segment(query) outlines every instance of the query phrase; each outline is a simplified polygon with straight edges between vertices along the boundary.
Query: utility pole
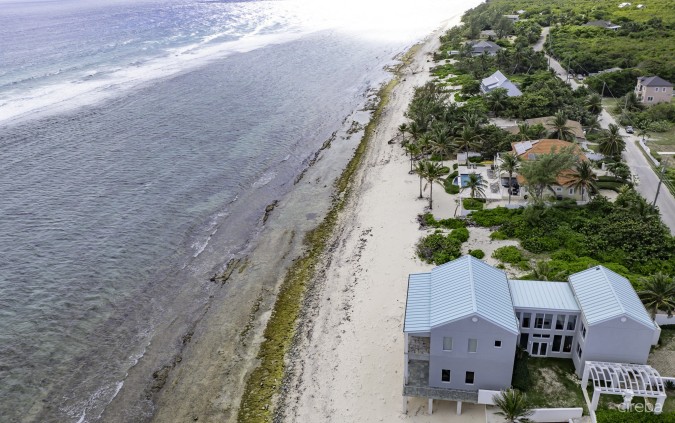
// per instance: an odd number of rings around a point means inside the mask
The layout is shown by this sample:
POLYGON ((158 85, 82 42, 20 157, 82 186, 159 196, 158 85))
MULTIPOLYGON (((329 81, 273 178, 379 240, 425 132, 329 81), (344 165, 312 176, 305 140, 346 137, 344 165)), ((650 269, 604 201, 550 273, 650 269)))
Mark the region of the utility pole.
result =
POLYGON ((604 98, 604 91, 606 83, 603 79, 603 84, 602 88, 601 97, 604 98))

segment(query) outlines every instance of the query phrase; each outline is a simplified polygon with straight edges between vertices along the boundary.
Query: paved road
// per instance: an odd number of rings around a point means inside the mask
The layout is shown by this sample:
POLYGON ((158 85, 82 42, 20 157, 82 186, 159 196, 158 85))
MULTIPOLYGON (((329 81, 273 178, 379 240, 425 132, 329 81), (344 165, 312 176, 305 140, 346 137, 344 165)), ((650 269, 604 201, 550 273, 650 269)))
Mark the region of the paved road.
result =
MULTIPOLYGON (((626 142, 626 150, 623 154, 624 159, 629 166, 632 173, 640 180, 636 188, 639 193, 646 198, 648 202, 652 203, 655 197, 659 179, 637 144, 639 138, 633 135, 627 134, 622 128, 621 132, 626 142)), ((664 185, 662 185, 656 205, 659 207, 663 222, 670 228, 671 234, 675 234, 675 199, 664 185)), ((561 80, 568 82, 573 89, 577 88, 581 85, 571 78, 567 79, 567 73, 563 67, 554 58, 547 56, 551 67, 556 73, 561 80)), ((599 118, 602 128, 608 128, 610 123, 617 124, 615 120, 604 108, 599 118)), ((540 39, 533 47, 535 51, 542 51, 549 29, 550 28, 546 27, 542 29, 542 35, 540 39)))
MULTIPOLYGON (((567 71, 563 67, 560 63, 553 58, 548 55, 545 55, 549 61, 549 66, 555 71, 559 78, 568 83, 573 89, 577 89, 581 85, 574 80, 572 75, 568 75, 567 71)), ((550 28, 548 27, 544 27, 540 38, 537 42, 532 48, 536 51, 541 51, 543 50, 547 35, 549 34, 550 28)))

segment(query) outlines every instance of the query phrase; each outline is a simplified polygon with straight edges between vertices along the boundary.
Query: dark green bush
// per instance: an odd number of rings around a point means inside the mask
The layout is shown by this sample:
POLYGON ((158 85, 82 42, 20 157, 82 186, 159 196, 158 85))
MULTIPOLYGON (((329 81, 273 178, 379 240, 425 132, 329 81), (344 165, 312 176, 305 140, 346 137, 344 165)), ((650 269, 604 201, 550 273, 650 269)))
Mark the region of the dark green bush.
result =
POLYGON ((532 385, 528 366, 529 354, 519 347, 517 351, 513 369, 512 382, 513 389, 514 388, 524 392, 528 391, 532 385))
POLYGON ((482 250, 479 249, 475 250, 470 250, 468 254, 476 258, 481 259, 485 257, 485 253, 482 250))
POLYGON ((460 190, 458 186, 453 184, 454 175, 456 176, 457 172, 453 172, 450 176, 445 179, 444 184, 445 191, 449 194, 458 194, 460 190))
POLYGON ((484 201, 479 201, 482 199, 466 198, 462 200, 462 201, 464 209, 469 210, 479 210, 483 209, 484 205, 484 201))
POLYGON ((460 241, 461 242, 465 242, 468 240, 469 236, 469 232, 467 228, 463 227, 462 228, 458 228, 453 230, 449 236, 460 241))
POLYGON ((524 257, 521 251, 515 246, 505 246, 497 249, 493 252, 492 257, 506 263, 516 264, 524 260, 524 257))
POLYGON ((458 168, 458 163, 454 163, 452 166, 453 170, 457 170, 458 168))
POLYGON ((522 247, 528 251, 536 254, 544 252, 549 252, 554 251, 560 247, 560 238, 541 236, 536 237, 524 239, 521 243, 522 247))
POLYGON ((444 235, 440 233, 435 233, 422 238, 418 243, 416 248, 418 256, 424 261, 431 264, 440 265, 455 259, 461 255, 461 242, 456 238, 449 235, 444 235))

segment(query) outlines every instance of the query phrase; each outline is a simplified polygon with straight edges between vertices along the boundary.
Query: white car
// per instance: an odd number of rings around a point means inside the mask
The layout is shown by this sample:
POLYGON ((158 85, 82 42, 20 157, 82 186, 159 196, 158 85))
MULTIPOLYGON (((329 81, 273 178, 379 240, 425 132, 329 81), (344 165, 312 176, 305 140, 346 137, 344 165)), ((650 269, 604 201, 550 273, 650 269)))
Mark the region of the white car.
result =
POLYGON ((629 134, 633 134, 634 132, 634 130, 632 126, 626 126, 625 131, 629 134))

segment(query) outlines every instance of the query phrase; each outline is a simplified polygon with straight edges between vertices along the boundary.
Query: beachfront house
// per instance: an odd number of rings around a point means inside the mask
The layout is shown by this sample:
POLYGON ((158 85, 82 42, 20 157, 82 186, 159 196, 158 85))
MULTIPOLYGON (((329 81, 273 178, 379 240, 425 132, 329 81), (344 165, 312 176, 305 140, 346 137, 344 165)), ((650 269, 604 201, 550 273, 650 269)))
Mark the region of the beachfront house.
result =
POLYGON ((486 94, 499 88, 507 89, 507 95, 510 97, 514 97, 521 96, 522 93, 515 84, 512 83, 502 72, 498 70, 488 77, 483 79, 480 85, 480 89, 483 94, 486 94))
POLYGON ((644 77, 638 77, 635 89, 635 93, 638 99, 642 104, 649 105, 665 102, 671 102, 673 97, 673 84, 657 76, 648 76, 644 77))
POLYGON ((404 358, 405 362, 403 396, 429 398, 429 412, 434 399, 457 401, 457 409, 460 414, 462 402, 477 403, 481 390, 501 390, 510 387, 517 345, 533 357, 555 357, 572 359, 578 376, 582 376, 587 361, 621 363, 646 364, 650 348, 658 341, 660 329, 651 319, 628 280, 601 265, 572 275, 567 282, 508 280, 505 273, 472 256, 464 256, 427 272, 409 275, 403 332, 405 336, 404 358))
MULTIPOLYGON (((539 155, 548 154, 558 152, 568 148, 582 161, 589 161, 585 154, 578 145, 571 142, 555 139, 541 139, 541 140, 517 142, 512 144, 512 152, 520 157, 522 162, 536 160, 539 155)), ((585 189, 581 189, 569 186, 571 170, 562 172, 556 179, 556 183, 551 185, 552 192, 558 200, 565 198, 573 199, 578 201, 589 198, 588 194, 585 189)), ((517 175, 516 179, 520 186, 527 185, 527 182, 522 175, 517 175)), ((528 195, 525 191, 521 191, 519 195, 528 195)))
POLYGON ((520 19, 520 18, 519 14, 506 14, 508 15, 503 15, 503 17, 513 22, 514 23, 519 21, 520 19))
POLYGON ((584 26, 590 26, 597 27, 609 30, 616 31, 622 27, 619 25, 613 24, 612 22, 603 20, 593 20, 595 21, 590 21, 585 24, 584 26))
POLYGON ((471 44, 471 52, 472 56, 479 56, 483 54, 487 54, 491 56, 496 55, 498 51, 503 48, 491 41, 482 40, 480 41, 476 41, 471 44))

